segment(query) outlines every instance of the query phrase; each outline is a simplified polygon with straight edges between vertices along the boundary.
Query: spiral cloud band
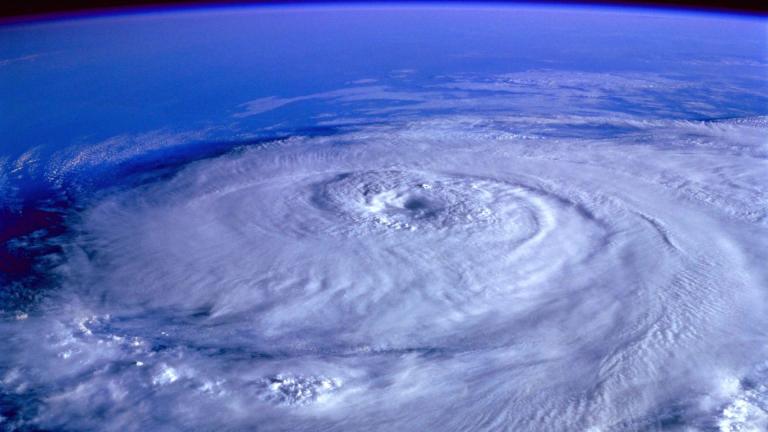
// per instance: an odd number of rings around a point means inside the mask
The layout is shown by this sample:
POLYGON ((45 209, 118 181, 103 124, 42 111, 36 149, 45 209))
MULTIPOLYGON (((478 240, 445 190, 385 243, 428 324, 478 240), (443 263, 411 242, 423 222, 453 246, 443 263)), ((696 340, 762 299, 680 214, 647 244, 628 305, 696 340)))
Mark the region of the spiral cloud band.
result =
POLYGON ((0 431, 497 432, 768 432, 768 23, 761 17, 589 6, 421 4, 399 5, 270 5, 154 11, 0 27, 0 160, 0 431))
POLYGON ((451 116, 347 131, 336 135, 281 139, 190 164, 172 177, 107 195, 78 216, 76 237, 65 246, 66 261, 57 270, 64 283, 46 312, 11 324, 25 327, 13 359, 29 366, 6 373, 2 384, 22 394, 29 388, 44 389, 45 405, 34 421, 49 428, 67 424, 86 429, 133 430, 137 416, 159 428, 167 417, 206 429, 227 423, 236 429, 259 422, 265 430, 640 430, 683 427, 756 430, 766 424, 768 366, 765 341, 766 223, 764 158, 765 119, 733 122, 628 121, 634 132, 607 140, 545 136, 542 129, 581 124, 581 118, 520 119, 451 116), (686 135, 710 144, 680 150, 648 135, 659 137, 686 135), (522 130, 535 123, 539 136, 522 130))

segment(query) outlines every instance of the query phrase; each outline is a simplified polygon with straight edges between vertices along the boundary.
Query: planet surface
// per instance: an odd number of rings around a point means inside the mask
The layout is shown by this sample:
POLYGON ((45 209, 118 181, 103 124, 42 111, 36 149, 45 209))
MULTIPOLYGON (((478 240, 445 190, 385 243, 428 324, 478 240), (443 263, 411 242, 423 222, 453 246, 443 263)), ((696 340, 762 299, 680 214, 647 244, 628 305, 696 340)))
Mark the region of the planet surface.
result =
POLYGON ((0 430, 45 431, 763 431, 768 429, 768 26, 766 18, 685 11, 596 7, 431 4, 388 6, 322 5, 151 10, 6 24, 0 33, 0 430))

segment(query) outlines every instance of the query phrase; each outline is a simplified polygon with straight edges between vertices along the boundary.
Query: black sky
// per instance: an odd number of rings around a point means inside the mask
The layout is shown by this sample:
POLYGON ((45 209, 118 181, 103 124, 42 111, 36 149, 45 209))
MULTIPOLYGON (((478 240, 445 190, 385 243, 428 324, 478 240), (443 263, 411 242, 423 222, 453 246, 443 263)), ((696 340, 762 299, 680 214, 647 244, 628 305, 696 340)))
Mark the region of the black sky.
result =
MULTIPOLYGON (((240 4, 285 4, 298 3, 302 4, 325 3, 330 2, 312 1, 279 1, 201 0, 67 0, 63 1, 41 0, 26 0, 20 1, 12 0, 0 2, 0 16, 12 21, 19 18, 28 19, 36 15, 83 14, 113 9, 124 9, 154 7, 181 7, 188 5, 195 6, 211 4, 217 5, 240 4)), ((609 1, 603 0, 581 1, 568 0, 555 2, 562 4, 596 4, 642 6, 727 12, 768 16, 768 2, 763 2, 740 0, 717 1, 709 0, 639 0, 609 1)), ((553 3, 545 2, 525 1, 522 3, 553 3)), ((521 2, 505 2, 513 4, 521 2)), ((468 1, 463 3, 472 4, 468 1)))

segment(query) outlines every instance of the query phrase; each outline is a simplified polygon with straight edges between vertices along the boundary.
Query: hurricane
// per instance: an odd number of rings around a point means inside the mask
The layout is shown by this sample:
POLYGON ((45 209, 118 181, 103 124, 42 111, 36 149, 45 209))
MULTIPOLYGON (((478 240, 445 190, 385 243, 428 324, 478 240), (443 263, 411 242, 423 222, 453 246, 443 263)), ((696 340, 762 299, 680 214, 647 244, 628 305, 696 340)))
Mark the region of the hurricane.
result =
POLYGON ((28 269, 3 278, 0 368, 0 427, 9 430, 160 430, 647 431, 759 431, 768 426, 768 169, 766 53, 764 39, 759 63, 737 69, 761 82, 747 99, 732 96, 748 79, 713 88, 720 75, 709 75, 705 84, 677 75, 555 71, 544 68, 504 74, 430 76, 425 83, 413 84, 413 71, 395 71, 393 81, 352 83, 340 90, 250 100, 233 106, 229 118, 256 121, 290 107, 308 106, 317 127, 293 127, 276 118, 273 126, 121 135, 93 144, 27 152, 4 162, 0 186, 8 200, 7 224, 34 226, 9 241, 5 256, 28 257, 28 269), (20 184, 37 178, 48 188, 31 210, 33 187, 20 184), (682 89, 699 102, 672 103, 682 89), (56 215, 35 226, 35 212, 56 215))

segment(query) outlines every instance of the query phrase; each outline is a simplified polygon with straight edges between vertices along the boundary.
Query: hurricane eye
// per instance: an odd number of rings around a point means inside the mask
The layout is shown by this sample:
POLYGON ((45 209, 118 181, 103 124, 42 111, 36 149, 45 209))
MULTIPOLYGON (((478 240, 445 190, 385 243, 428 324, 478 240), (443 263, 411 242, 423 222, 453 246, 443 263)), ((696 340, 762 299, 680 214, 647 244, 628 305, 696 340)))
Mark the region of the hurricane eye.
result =
POLYGON ((430 207, 430 202, 424 198, 420 197, 413 197, 407 199, 402 206, 406 209, 414 211, 419 211, 428 210, 430 207))

